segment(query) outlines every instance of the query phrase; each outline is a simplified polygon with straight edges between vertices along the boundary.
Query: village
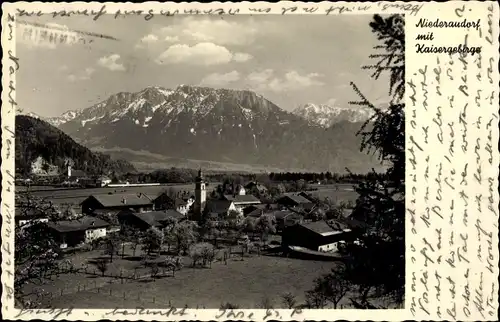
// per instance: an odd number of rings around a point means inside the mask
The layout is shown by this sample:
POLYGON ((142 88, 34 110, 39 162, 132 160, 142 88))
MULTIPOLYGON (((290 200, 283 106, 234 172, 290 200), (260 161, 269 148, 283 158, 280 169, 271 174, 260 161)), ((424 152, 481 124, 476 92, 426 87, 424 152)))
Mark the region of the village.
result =
MULTIPOLYGON (((109 278, 121 281, 135 281, 141 278, 157 280, 167 276, 175 276, 177 271, 187 267, 211 267, 213 263, 220 263, 224 266, 256 256, 261 258, 265 256, 275 261, 288 261, 318 263, 327 268, 332 262, 342 260, 345 242, 356 242, 357 236, 363 232, 364 224, 353 215, 353 202, 341 202, 333 205, 327 198, 322 200, 315 190, 305 191, 283 192, 271 198, 265 185, 255 181, 237 184, 227 181, 209 188, 200 168, 192 189, 165 188, 155 195, 121 189, 131 187, 130 183, 112 184, 106 181, 101 187, 111 186, 118 189, 105 193, 92 193, 77 204, 61 207, 50 201, 41 201, 27 193, 19 194, 15 217, 18 229, 24 229, 36 222, 46 222, 49 234, 59 252, 64 254, 58 265, 58 276, 78 274, 87 277, 109 278)), ((36 294, 38 299, 51 300, 54 295, 42 297, 39 289, 51 289, 50 294, 64 295, 68 286, 68 280, 61 290, 57 287, 60 277, 51 286, 41 286, 26 285, 31 295, 36 294)), ((88 180, 83 172, 68 168, 66 182, 76 185, 88 180)), ((76 294, 85 287, 79 283, 70 294, 76 294)))
MULTIPOLYGON (((26 70, 37 70, 33 77, 24 75, 17 90, 24 91, 15 120, 15 190, 9 191, 9 207, 3 207, 4 223, 15 225, 13 261, 12 285, 14 306, 25 309, 56 308, 101 309, 126 308, 259 309, 398 309, 404 307, 406 278, 405 237, 404 16, 397 14, 382 16, 375 14, 333 18, 291 15, 260 21, 252 15, 180 17, 159 28, 111 19, 98 27, 124 42, 106 41, 102 50, 79 50, 72 46, 56 55, 33 55, 34 49, 44 51, 49 48, 33 47, 28 28, 21 31, 17 53, 26 70), (41 82, 36 75, 51 75, 41 82), (377 61, 369 66, 367 58, 377 61), (345 43, 339 52, 337 43, 345 43), (391 77, 379 80, 380 74, 391 77)), ((40 26, 43 19, 25 17, 32 26, 40 26)), ((59 22, 70 25, 70 18, 59 22)))

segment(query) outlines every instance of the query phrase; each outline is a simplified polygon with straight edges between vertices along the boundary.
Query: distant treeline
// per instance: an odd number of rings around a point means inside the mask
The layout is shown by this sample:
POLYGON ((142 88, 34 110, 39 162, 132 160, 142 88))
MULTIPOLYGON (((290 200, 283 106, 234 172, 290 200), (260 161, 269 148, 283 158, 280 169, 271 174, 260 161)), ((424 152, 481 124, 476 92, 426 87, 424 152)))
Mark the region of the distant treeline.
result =
MULTIPOLYGON (((241 173, 233 172, 227 173, 204 171, 203 174, 206 181, 213 182, 229 182, 237 184, 244 184, 251 181, 256 181, 261 183, 280 182, 295 182, 301 180, 308 182, 335 183, 355 183, 375 175, 373 174, 358 174, 352 173, 344 174, 340 174, 328 172, 315 173, 311 172, 288 172, 263 174, 241 173)), ((198 174, 198 170, 194 169, 172 168, 158 170, 148 173, 128 173, 118 177, 119 180, 134 183, 193 183, 198 174)))
POLYGON ((342 174, 327 172, 316 173, 312 172, 285 172, 281 173, 270 173, 268 178, 272 181, 276 181, 280 182, 287 181, 291 182, 292 181, 304 180, 308 182, 325 182, 323 181, 334 183, 354 183, 376 176, 380 177, 380 174, 369 173, 367 174, 360 174, 352 173, 342 174))

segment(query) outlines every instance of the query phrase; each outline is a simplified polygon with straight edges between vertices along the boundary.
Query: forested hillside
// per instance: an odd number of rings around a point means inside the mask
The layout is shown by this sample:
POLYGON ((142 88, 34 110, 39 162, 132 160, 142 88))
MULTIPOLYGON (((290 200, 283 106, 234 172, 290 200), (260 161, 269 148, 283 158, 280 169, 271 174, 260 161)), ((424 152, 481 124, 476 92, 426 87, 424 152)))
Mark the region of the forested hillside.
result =
POLYGON ((71 160, 74 169, 83 170, 89 174, 101 174, 134 172, 135 168, 128 161, 111 159, 109 155, 93 152, 87 148, 80 145, 62 131, 44 121, 29 116, 19 115, 16 118, 16 161, 16 170, 23 174, 29 174, 31 169, 31 164, 40 156, 50 164, 58 166, 61 172, 64 172, 68 161, 71 160))

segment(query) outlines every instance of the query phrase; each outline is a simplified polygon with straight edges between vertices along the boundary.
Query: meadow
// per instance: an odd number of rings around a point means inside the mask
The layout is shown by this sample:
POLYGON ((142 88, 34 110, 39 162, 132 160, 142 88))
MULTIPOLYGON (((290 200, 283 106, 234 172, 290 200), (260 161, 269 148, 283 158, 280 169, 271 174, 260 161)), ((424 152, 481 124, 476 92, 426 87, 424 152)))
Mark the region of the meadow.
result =
POLYGON ((303 304, 305 300, 305 292, 312 288, 314 279, 325 273, 329 272, 336 264, 332 262, 313 261, 269 256, 255 256, 242 258, 235 256, 228 261, 227 265, 220 261, 213 263, 211 268, 194 268, 186 267, 179 271, 175 275, 153 280, 149 279, 130 281, 122 284, 118 282, 111 284, 106 283, 97 288, 88 288, 84 291, 63 294, 62 296, 54 296, 51 300, 51 307, 103 308, 134 308, 138 307, 153 308, 161 308, 171 305, 176 307, 205 308, 218 309, 222 303, 228 302, 243 308, 257 308, 265 300, 275 308, 284 308, 281 302, 281 295, 288 292, 292 293, 296 298, 298 304, 303 304))
MULTIPOLYGON (((72 204, 77 205, 91 195, 97 194, 120 193, 130 193, 128 194, 142 193, 151 198, 155 198, 162 192, 172 188, 179 191, 189 191, 194 192, 194 184, 166 184, 162 185, 154 186, 112 187, 92 188, 59 188, 44 186, 35 186, 30 188, 31 194, 36 197, 49 199, 55 204, 72 204)), ((209 183, 207 187, 207 193, 210 193, 219 183, 215 182, 213 183, 209 183)), ((22 186, 20 187, 16 187, 16 193, 21 193, 26 191, 26 187, 22 186)))
MULTIPOLYGON (((82 188, 58 188, 47 186, 34 186, 30 188, 31 194, 34 196, 51 200, 55 204, 72 204, 77 205, 91 195, 96 194, 121 193, 143 193, 151 198, 155 198, 163 191, 173 188, 179 191, 189 191, 194 192, 194 184, 164 184, 157 186, 125 187, 82 188)), ((352 190, 352 185, 348 184, 342 184, 320 185, 312 184, 311 187, 318 190, 310 192, 321 199, 328 197, 331 200, 336 202, 350 200, 355 201, 357 197, 357 193, 352 190)), ((207 195, 221 183, 218 182, 210 182, 207 186, 207 195)), ((24 186, 16 186, 16 193, 24 192, 27 188, 24 186)))

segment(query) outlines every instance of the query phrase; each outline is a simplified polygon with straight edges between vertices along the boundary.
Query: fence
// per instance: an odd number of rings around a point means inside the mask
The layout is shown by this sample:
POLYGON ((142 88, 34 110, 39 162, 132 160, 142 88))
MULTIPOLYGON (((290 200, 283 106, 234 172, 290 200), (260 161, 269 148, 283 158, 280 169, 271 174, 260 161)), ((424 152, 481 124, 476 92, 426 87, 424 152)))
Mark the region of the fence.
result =
MULTIPOLYGON (((46 304, 52 303, 52 300, 67 295, 74 294, 80 292, 88 292, 98 294, 104 296, 134 302, 134 307, 147 306, 153 304, 159 308, 172 307, 185 307, 186 303, 176 303, 175 298, 167 299, 167 298, 152 294, 149 292, 132 292, 122 291, 118 289, 113 289, 113 285, 125 283, 125 280, 118 278, 110 278, 107 280, 95 280, 78 283, 76 286, 68 287, 67 286, 60 288, 56 291, 49 291, 45 290, 43 293, 37 294, 33 293, 33 300, 36 295, 38 300, 46 304)), ((149 275, 140 276, 135 280, 143 280, 151 278, 150 273, 149 275)), ((194 307, 202 309, 204 306, 199 305, 194 307)))

